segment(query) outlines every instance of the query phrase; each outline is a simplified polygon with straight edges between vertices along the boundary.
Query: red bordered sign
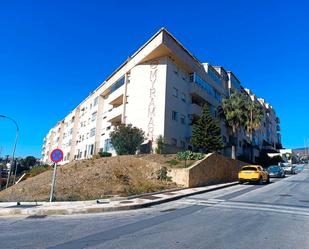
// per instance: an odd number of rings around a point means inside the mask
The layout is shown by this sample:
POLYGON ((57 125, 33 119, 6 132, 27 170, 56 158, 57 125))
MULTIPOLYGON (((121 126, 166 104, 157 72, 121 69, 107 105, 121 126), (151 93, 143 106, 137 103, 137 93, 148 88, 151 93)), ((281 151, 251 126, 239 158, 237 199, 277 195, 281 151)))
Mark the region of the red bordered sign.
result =
POLYGON ((51 161, 55 163, 57 163, 63 160, 63 152, 62 150, 57 148, 58 149, 55 149, 51 152, 50 157, 51 161))

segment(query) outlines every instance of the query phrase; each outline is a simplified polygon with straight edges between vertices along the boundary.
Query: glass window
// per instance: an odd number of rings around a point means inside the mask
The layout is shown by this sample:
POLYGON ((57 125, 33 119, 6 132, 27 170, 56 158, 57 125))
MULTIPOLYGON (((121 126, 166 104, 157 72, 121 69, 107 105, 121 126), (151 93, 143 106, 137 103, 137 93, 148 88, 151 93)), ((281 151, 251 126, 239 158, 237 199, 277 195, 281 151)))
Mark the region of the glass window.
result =
POLYGON ((95 121, 97 116, 97 112, 93 112, 95 113, 92 113, 92 121, 95 121))
POLYGON ((173 96, 177 98, 178 98, 178 89, 175 87, 173 87, 173 96))
POLYGON ((94 128, 93 127, 90 131, 90 137, 93 137, 95 134, 96 129, 94 128))
POLYGON ((185 93, 182 92, 181 95, 181 99, 185 104, 186 100, 186 96, 185 93))
POLYGON ((181 147, 184 148, 186 147, 186 145, 185 141, 181 141, 180 144, 181 142, 181 147))
POLYGON ((94 100, 93 106, 96 106, 98 103, 98 95, 94 100))
POLYGON ((176 111, 172 111, 172 120, 177 121, 178 121, 178 113, 176 111))
POLYGON ((182 115, 181 114, 180 119, 181 124, 185 124, 185 117, 186 116, 182 115))

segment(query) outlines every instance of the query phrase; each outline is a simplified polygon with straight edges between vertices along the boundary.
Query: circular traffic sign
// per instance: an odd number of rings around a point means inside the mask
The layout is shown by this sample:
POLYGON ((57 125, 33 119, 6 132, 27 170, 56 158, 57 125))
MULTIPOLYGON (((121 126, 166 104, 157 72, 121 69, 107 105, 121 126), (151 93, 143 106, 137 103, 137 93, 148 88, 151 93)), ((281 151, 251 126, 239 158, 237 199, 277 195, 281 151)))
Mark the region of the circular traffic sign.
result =
POLYGON ((63 160, 63 152, 62 150, 57 148, 58 149, 55 149, 51 152, 50 157, 51 161, 55 163, 57 163, 63 160))

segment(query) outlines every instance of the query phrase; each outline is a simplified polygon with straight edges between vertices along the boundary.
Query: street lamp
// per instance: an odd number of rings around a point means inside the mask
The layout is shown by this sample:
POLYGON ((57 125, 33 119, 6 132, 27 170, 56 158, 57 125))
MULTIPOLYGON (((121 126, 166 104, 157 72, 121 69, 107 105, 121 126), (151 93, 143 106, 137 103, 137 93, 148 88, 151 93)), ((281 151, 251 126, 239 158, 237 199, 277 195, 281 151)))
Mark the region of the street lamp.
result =
MULTIPOLYGON (((10 120, 15 124, 16 128, 16 134, 15 141, 13 149, 12 158, 12 165, 14 165, 15 156, 16 148, 18 140, 19 132, 19 128, 17 122, 13 119, 9 117, 4 115, 0 115, 0 118, 5 118, 10 120)), ((9 171, 8 178, 7 176, 6 188, 8 188, 9 180, 10 180, 11 170, 12 166, 9 171)), ((15 165, 15 171, 14 176, 15 176, 14 180, 16 178, 17 168, 15 165)))

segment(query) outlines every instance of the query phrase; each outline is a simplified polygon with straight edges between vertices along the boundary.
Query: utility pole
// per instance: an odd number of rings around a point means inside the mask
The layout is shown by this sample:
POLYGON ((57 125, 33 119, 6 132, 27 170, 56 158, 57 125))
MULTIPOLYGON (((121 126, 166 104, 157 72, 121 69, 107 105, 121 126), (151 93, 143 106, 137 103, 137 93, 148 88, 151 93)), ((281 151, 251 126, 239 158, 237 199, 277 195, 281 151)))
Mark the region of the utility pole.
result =
MULTIPOLYGON (((6 188, 8 188, 10 178, 12 167, 14 164, 16 148, 18 142, 19 132, 19 128, 17 122, 13 119, 9 117, 4 115, 0 115, 0 118, 4 118, 8 119, 14 123, 16 127, 16 133, 15 140, 13 148, 12 157, 12 162, 7 178, 6 184, 6 188)), ((15 179, 16 177, 16 166, 15 168, 15 179)))

